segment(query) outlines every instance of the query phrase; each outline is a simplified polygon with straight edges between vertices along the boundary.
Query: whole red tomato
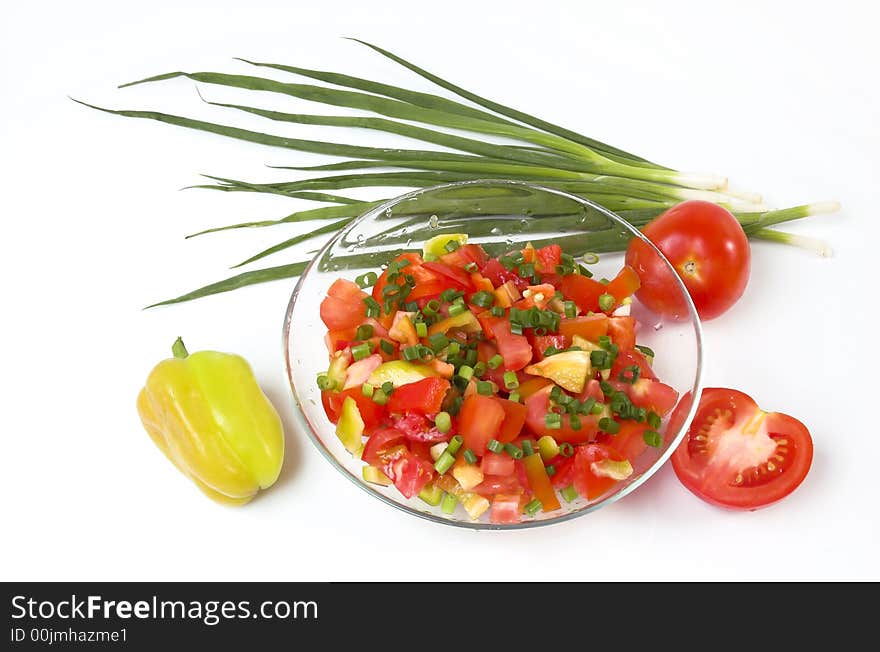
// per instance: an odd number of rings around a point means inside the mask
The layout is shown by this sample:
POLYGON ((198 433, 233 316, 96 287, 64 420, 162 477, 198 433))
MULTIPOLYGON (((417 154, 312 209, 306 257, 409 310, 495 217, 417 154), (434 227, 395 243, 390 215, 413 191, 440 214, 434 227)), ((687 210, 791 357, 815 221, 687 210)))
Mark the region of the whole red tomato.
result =
MULTIPOLYGON (((742 295, 748 282, 750 271, 750 248, 747 237, 737 219, 723 207, 706 201, 690 200, 670 208, 642 229, 645 236, 659 248, 671 263, 689 291, 701 319, 706 320, 712 319, 726 312, 742 295)), ((641 279, 641 287, 636 293, 639 300, 656 313, 672 319, 684 319, 687 315, 685 302, 672 281, 671 273, 652 249, 641 240, 632 239, 626 254, 626 263, 635 269, 641 279)))

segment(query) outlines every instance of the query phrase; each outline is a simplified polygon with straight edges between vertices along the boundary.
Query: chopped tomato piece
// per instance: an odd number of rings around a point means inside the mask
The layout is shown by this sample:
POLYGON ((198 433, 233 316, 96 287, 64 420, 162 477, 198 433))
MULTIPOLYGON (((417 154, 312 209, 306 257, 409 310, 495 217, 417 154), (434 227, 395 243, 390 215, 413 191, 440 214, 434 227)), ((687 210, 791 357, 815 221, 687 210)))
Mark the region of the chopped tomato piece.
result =
MULTIPOLYGON (((639 367, 639 377, 653 380, 657 379, 647 358, 638 349, 633 349, 629 351, 621 351, 617 357, 611 369, 611 378, 615 379, 619 379, 620 372, 627 368, 634 366, 639 367)), ((629 371, 626 375, 630 375, 629 371)))
POLYGON ((640 379, 631 384, 612 379, 611 384, 616 390, 625 392, 635 406, 644 408, 658 413, 661 417, 667 415, 675 406, 678 400, 678 392, 673 388, 656 380, 640 379))
POLYGON ((405 434, 399 430, 390 427, 380 429, 371 434, 366 443, 362 455, 362 459, 367 463, 381 468, 384 463, 384 458, 388 451, 401 444, 405 443, 405 434))
POLYGON ((365 396, 359 386, 340 392, 322 390, 322 403, 329 419, 335 424, 338 420, 345 397, 354 398, 364 424, 364 430, 368 434, 384 422, 386 415, 385 407, 374 402, 371 398, 365 396))
POLYGON ((491 496, 497 494, 522 494, 524 491, 524 487, 516 476, 515 471, 510 475, 486 475, 481 483, 472 488, 472 492, 485 496, 491 496))
POLYGON ((505 453, 494 453, 487 450, 481 461, 481 469, 486 476, 511 476, 514 472, 515 467, 513 458, 505 453))
POLYGON ((565 299, 574 301, 580 312, 585 313, 592 311, 599 311, 599 306, 598 301, 599 297, 607 291, 605 285, 583 275, 579 274, 570 274, 562 276, 559 288, 565 299))
POLYGON ((500 524, 519 523, 521 511, 520 504, 520 494, 496 494, 492 500, 490 519, 492 523, 500 524))
POLYGON ((532 352, 531 346, 525 336, 511 333, 509 320, 503 318, 490 317, 487 322, 496 341, 499 352, 503 359, 505 370, 518 370, 523 368, 531 362, 532 352))
POLYGON ((592 441, 598 432, 598 418, 594 415, 579 415, 580 429, 574 429, 571 425, 571 416, 567 414, 560 414, 560 428, 548 427, 546 418, 550 410, 550 400, 549 396, 552 388, 547 386, 531 395, 525 402, 527 410, 526 423, 531 431, 538 436, 550 435, 558 442, 581 443, 592 441))
POLYGON ((525 423, 527 412, 527 407, 523 404, 505 399, 494 397, 494 400, 501 406, 504 411, 504 419, 499 427, 497 436, 495 438, 502 443, 506 443, 511 442, 518 437, 525 423))
POLYGON ((329 330, 339 330, 355 328, 362 323, 366 316, 366 306, 362 301, 367 295, 354 283, 344 279, 337 279, 328 290, 328 293, 320 305, 320 317, 329 330))
POLYGON ((519 386, 516 390, 520 395, 521 399, 525 400, 538 391, 552 384, 552 381, 546 378, 540 377, 529 377, 526 381, 521 381, 519 386))
POLYGON ((382 471, 392 480, 396 488, 407 498, 417 495, 434 476, 433 465, 411 451, 406 446, 398 445, 385 453, 381 467, 382 471))
POLYGON ((489 259, 488 255, 480 244, 463 244, 454 251, 441 256, 439 260, 448 265, 461 268, 472 262, 476 264, 478 268, 483 267, 489 259))
POLYGON ((552 244, 541 248, 535 252, 536 258, 536 270, 541 273, 555 273, 556 266, 560 264, 562 251, 561 246, 556 244, 552 244))
POLYGON ((517 290, 521 291, 527 287, 528 283, 526 279, 520 278, 515 271, 506 269, 498 260, 496 257, 487 262, 485 266, 480 270, 481 274, 492 282, 495 287, 499 287, 510 280, 517 290))
POLYGON ((421 266, 435 273, 435 275, 442 278, 457 289, 468 292, 473 291, 474 287, 470 275, 461 268, 452 266, 439 262, 426 262, 421 266))
POLYGON ((606 292, 614 297, 615 301, 615 306, 620 304, 622 300, 632 295, 639 289, 641 285, 639 277, 635 270, 627 264, 620 271, 615 278, 610 281, 606 287, 606 292))
POLYGON ((572 319, 564 319, 560 320, 559 334, 563 335, 569 343, 575 334, 592 342, 597 342, 600 336, 608 334, 609 322, 609 318, 603 314, 596 314, 594 315, 577 317, 572 319))
POLYGON ((599 436, 598 441, 612 448, 618 452, 624 457, 633 462, 647 449, 647 444, 644 439, 644 432, 650 428, 646 423, 640 423, 636 421, 627 419, 619 420, 619 430, 615 435, 611 435, 604 433, 599 436))
POLYGON ((394 420, 394 427, 398 430, 404 433, 405 437, 412 442, 426 442, 435 443, 449 440, 455 433, 451 430, 445 433, 441 433, 436 427, 421 414, 414 412, 407 412, 406 414, 394 420))
POLYGON ((593 500, 610 490, 619 481, 609 477, 600 476, 596 474, 592 463, 608 459, 615 461, 626 461, 625 457, 611 447, 600 444, 588 444, 577 448, 574 465, 574 484, 575 488, 581 496, 589 500, 593 500))
MULTIPOLYGON (((413 253, 405 253, 395 257, 395 262, 399 262, 405 260, 409 261, 410 264, 403 268, 404 273, 412 274, 412 270, 420 267, 423 261, 420 255, 413 253)), ((383 289, 388 283, 387 279, 388 271, 387 268, 379 277, 373 287, 372 292, 372 297, 381 304, 383 297, 383 289)))
POLYGON ((619 348, 621 352, 629 352, 635 347, 635 319, 630 316, 622 316, 620 317, 610 317, 608 320, 608 334, 612 340, 619 348))
POLYGON ((476 455, 483 455, 486 451, 486 444, 497 435, 500 427, 505 418, 505 411, 493 397, 485 396, 478 394, 473 394, 466 397, 462 404, 458 417, 458 429, 464 439, 464 447, 471 449, 476 455))
POLYGON ((387 405, 390 412, 403 413, 409 411, 414 411, 426 415, 434 415, 440 411, 445 396, 450 386, 450 382, 443 378, 429 377, 419 381, 399 386, 392 393, 387 405))
POLYGON ((566 337, 560 334, 537 336, 530 332, 527 336, 532 346, 534 354, 534 358, 537 362, 545 358, 544 353, 548 348, 553 347, 560 350, 567 348, 566 337))

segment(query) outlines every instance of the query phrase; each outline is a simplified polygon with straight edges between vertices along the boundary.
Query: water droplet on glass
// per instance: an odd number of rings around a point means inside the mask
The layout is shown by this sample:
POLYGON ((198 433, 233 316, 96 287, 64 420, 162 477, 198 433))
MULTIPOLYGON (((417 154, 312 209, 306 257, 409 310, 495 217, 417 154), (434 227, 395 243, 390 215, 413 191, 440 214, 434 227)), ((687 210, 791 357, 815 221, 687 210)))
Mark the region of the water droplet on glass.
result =
POLYGON ((358 244, 361 245, 364 243, 365 238, 363 234, 358 234, 357 238, 356 239, 358 244))
POLYGON ((429 221, 429 228, 434 229, 438 228, 439 224, 439 220, 438 216, 435 214, 430 216, 429 221))
POLYGON ((501 235, 502 233, 501 229, 498 227, 493 227, 489 232, 493 235, 501 235))
POLYGON ((385 212, 386 217, 391 217, 393 211, 392 210, 390 207, 386 209, 385 212))
POLYGON ((653 327, 655 331, 659 331, 663 327, 663 323, 661 322, 657 322, 653 327))
POLYGON ((406 240, 405 246, 407 247, 411 247, 413 240, 410 238, 406 240))
POLYGON ((529 223, 530 222, 526 219, 521 219, 520 222, 520 226, 522 229, 526 229, 528 227, 529 223))

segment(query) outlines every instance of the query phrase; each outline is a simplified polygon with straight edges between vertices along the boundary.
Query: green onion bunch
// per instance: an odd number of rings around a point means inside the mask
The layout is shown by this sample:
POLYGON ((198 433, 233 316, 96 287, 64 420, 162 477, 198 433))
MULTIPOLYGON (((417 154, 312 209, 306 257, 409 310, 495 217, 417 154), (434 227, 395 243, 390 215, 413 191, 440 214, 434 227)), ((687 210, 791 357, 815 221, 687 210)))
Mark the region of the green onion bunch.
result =
MULTIPOLYGON (((391 198, 377 189, 376 200, 359 200, 334 193, 353 188, 423 187, 479 179, 507 179, 531 182, 587 198, 613 211, 639 228, 674 204, 693 198, 719 203, 734 213, 750 237, 826 251, 825 244, 771 228, 780 223, 838 209, 834 201, 771 211, 755 193, 732 190, 723 176, 680 172, 470 92, 375 45, 357 41, 467 102, 339 73, 240 59, 254 68, 270 69, 317 81, 322 85, 278 81, 256 75, 238 75, 215 72, 172 72, 125 84, 129 86, 183 77, 201 84, 238 89, 253 99, 241 104, 212 102, 208 104, 265 118, 267 122, 365 129, 408 137, 442 149, 408 149, 359 146, 332 141, 290 138, 153 111, 108 109, 86 104, 92 108, 122 116, 148 119, 268 146, 342 158, 311 167, 275 166, 281 169, 322 173, 310 178, 268 183, 205 175, 210 182, 192 187, 217 191, 273 194, 327 205, 298 211, 276 220, 252 221, 210 228, 187 237, 243 228, 262 228, 316 220, 323 224, 245 259, 234 267, 249 265, 312 238, 334 234, 358 216, 391 198), (262 92, 368 113, 364 116, 290 113, 255 107, 262 92), (515 144, 497 144, 499 137, 515 144)), ((299 276, 310 261, 302 260, 245 272, 156 305, 181 302, 258 283, 299 276)), ((628 242, 619 238, 585 249, 573 234, 559 240, 570 253, 624 250, 628 242)), ((339 260, 340 268, 366 268, 365 256, 352 255, 339 260)), ((571 217, 547 209, 545 219, 562 224, 571 217)))

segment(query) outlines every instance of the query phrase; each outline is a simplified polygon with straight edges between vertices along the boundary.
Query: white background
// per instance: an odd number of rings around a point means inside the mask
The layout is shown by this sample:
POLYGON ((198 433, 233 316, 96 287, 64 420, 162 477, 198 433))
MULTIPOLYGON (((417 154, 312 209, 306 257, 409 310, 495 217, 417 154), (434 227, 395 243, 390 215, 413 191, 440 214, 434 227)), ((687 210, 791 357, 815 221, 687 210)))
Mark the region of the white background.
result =
MULTIPOLYGON (((363 2, 270 3, 216 0, 202 3, 18 2, 6 6, 0 32, 3 317, 0 321, 2 405, 0 579, 136 580, 575 579, 880 579, 876 375, 876 251, 880 96, 875 73, 880 51, 870 2, 831 3, 363 2), (117 108, 154 108, 316 138, 411 146, 407 141, 336 130, 260 124, 201 104, 187 79, 117 91, 115 84, 170 70, 247 71, 233 56, 341 71, 430 91, 426 82, 341 36, 370 39, 470 89, 677 168, 722 173, 779 206, 828 199, 841 200, 843 212, 784 227, 827 240, 836 252, 830 259, 780 245, 754 244, 752 278, 745 297, 723 318, 705 325, 708 385, 745 389, 767 408, 790 412, 810 426, 816 446, 813 468, 802 487, 780 505, 755 513, 730 513, 706 506, 680 486, 668 465, 630 498, 570 523, 523 532, 475 533, 431 524, 388 508, 338 476, 301 433, 288 426, 286 466, 276 487, 244 509, 221 508, 208 501, 159 454, 142 429, 133 404, 142 381, 179 334, 192 349, 212 348, 244 354, 283 415, 291 411, 280 346, 281 322, 293 281, 276 283, 165 309, 141 311, 141 306, 228 276, 226 267, 297 230, 265 229, 184 241, 183 235, 208 226, 284 216, 298 205, 289 198, 177 190, 207 173, 257 180, 278 179, 263 164, 316 163, 318 158, 91 111, 69 101, 67 95, 117 108)), ((232 97, 205 86, 209 98, 232 97)), ((268 264, 295 259, 289 252, 268 264)))

